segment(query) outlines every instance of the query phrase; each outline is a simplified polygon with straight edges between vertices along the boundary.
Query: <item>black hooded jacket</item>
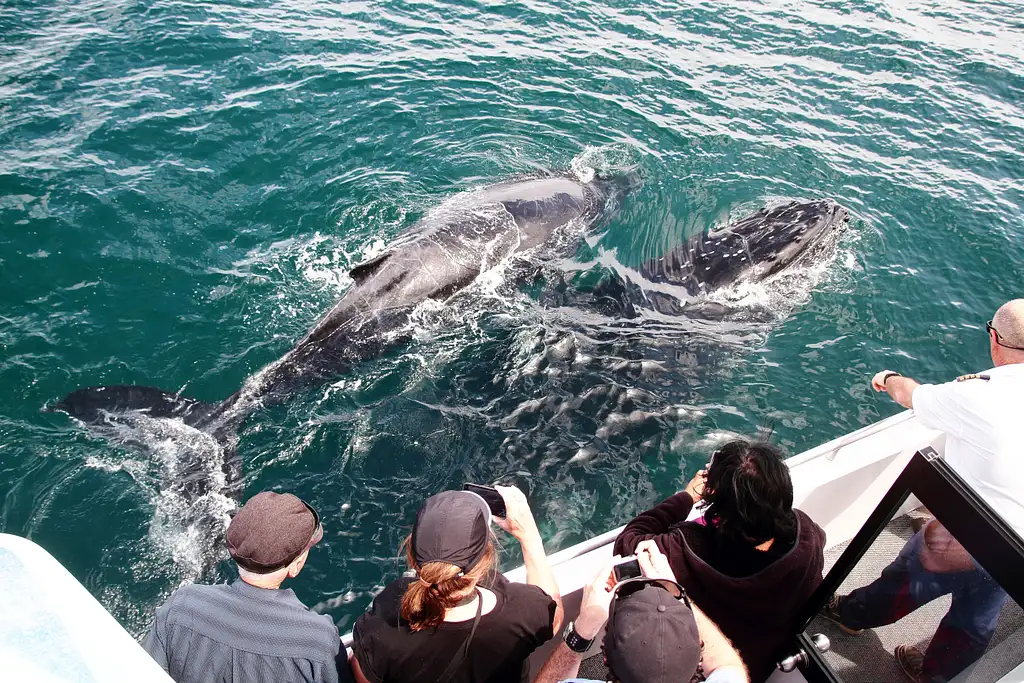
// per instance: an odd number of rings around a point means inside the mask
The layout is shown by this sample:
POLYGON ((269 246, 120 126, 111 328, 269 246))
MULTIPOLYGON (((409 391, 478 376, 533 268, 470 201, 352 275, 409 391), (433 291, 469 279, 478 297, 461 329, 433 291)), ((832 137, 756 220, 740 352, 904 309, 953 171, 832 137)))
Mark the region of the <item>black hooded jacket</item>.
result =
POLYGON ((627 525, 615 542, 615 554, 632 555, 640 542, 653 539, 666 556, 677 579, 692 599, 732 642, 747 665, 753 683, 762 683, 775 669, 777 651, 792 636, 797 611, 821 582, 825 532, 803 512, 794 510, 797 520, 795 538, 777 539, 766 552, 732 543, 713 528, 697 522, 684 522, 695 503, 688 493, 680 492, 638 516, 627 525))

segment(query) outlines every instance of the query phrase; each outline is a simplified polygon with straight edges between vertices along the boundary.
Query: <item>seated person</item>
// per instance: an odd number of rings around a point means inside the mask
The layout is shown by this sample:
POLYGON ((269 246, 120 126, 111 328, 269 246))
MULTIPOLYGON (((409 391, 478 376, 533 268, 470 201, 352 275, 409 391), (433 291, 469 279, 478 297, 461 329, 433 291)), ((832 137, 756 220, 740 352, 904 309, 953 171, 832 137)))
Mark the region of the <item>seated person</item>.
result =
POLYGON ((527 574, 527 584, 510 583, 495 568, 495 550, 490 532, 491 512, 482 498, 468 491, 447 491, 429 498, 418 512, 413 532, 406 542, 409 566, 416 576, 395 580, 376 597, 369 612, 358 619, 354 627, 352 670, 359 683, 409 683, 427 681, 442 683, 518 683, 529 678, 528 656, 540 645, 552 638, 561 621, 561 599, 533 517, 522 491, 513 487, 497 487, 505 502, 508 516, 493 520, 520 541, 527 574))
POLYGON ((767 443, 735 440, 716 451, 707 471, 699 472, 685 489, 629 522, 615 542, 615 554, 632 555, 642 541, 653 540, 666 555, 673 572, 692 599, 735 645, 755 682, 764 681, 775 668, 777 651, 795 629, 796 612, 821 582, 825 532, 805 514, 792 508, 793 491, 788 469, 777 450, 767 443), (705 501, 703 520, 684 522, 695 503, 705 501))
POLYGON ((616 584, 611 570, 614 563, 607 565, 584 590, 579 617, 567 627, 563 642, 551 653, 534 683, 599 683, 572 677, 577 675, 584 654, 607 620, 607 628, 603 648, 611 680, 621 683, 682 683, 705 680, 709 683, 748 683, 749 679, 738 654, 718 628, 697 608, 690 603, 685 592, 674 579, 666 558, 651 540, 640 544, 637 555, 644 576, 616 584))
MULTIPOLYGON (((145 649, 177 683, 233 682, 238 683, 334 683, 340 680, 337 662, 341 639, 331 617, 313 613, 288 589, 279 589, 284 579, 297 577, 304 565, 311 547, 323 538, 323 529, 316 511, 294 495, 263 492, 251 498, 233 517, 226 534, 228 549, 238 566, 240 579, 229 585, 188 585, 178 589, 156 613, 155 622, 144 643, 145 649)), ((340 658, 341 680, 352 680, 346 660, 340 658)))

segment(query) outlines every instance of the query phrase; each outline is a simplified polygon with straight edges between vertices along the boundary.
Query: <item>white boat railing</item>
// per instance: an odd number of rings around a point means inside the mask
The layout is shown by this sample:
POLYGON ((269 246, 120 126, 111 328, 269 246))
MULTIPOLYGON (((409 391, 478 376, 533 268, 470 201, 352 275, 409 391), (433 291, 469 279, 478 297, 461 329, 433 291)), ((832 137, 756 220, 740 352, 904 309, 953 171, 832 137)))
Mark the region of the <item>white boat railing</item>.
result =
POLYGON ((867 426, 797 455, 787 460, 791 467, 807 460, 823 456, 831 461, 835 459, 841 450, 895 426, 909 421, 914 418, 913 410, 906 410, 902 412, 867 426))

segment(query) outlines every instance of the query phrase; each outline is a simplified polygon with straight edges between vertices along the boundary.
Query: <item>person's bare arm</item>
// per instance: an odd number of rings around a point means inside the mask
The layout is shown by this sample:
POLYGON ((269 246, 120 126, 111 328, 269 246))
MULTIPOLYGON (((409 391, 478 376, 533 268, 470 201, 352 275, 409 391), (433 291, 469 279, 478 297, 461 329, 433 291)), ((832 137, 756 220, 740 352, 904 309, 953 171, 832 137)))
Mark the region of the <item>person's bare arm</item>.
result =
MULTIPOLYGON (((578 635, 588 641, 596 638, 607 619, 614 583, 611 579, 613 562, 607 564, 584 589, 579 617, 574 621, 574 627, 578 635)), ((557 683, 577 676, 584 654, 574 652, 562 641, 554 649, 534 680, 534 683, 557 683)))
POLYGON ((556 609, 552 628, 554 633, 558 633, 564 617, 564 612, 559 588, 545 553, 542 540, 531 510, 522 491, 515 487, 496 486, 506 505, 506 518, 494 518, 495 523, 516 538, 521 545, 526 573, 526 582, 542 589, 556 602, 556 609))
POLYGON ((705 675, 720 669, 731 668, 742 671, 744 681, 749 682, 749 675, 741 658, 731 643, 720 630, 696 605, 692 605, 692 609, 703 644, 702 662, 705 675))
POLYGON ((884 370, 875 374, 871 383, 873 388, 878 392, 885 391, 896 402, 905 408, 913 409, 913 392, 920 384, 913 379, 897 374, 889 370, 884 370))
POLYGON ((358 662, 358 660, 354 655, 348 659, 354 678, 357 683, 370 683, 363 673, 358 662))
POLYGON ((551 653, 534 680, 534 683, 557 683, 576 677, 584 655, 570 650, 564 641, 560 641, 551 653))

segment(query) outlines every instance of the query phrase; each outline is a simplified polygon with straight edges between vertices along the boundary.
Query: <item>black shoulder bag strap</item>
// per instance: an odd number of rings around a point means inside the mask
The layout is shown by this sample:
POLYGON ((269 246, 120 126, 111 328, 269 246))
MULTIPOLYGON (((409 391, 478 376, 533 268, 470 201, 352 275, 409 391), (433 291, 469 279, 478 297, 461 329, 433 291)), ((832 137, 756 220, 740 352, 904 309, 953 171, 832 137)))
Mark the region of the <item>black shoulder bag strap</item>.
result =
POLYGON ((438 679, 439 683, 448 683, 465 660, 468 654, 468 650, 471 642, 474 636, 482 616, 482 608, 484 599, 482 594, 477 587, 478 605, 476 613, 469 636, 460 649, 447 668, 438 679))

